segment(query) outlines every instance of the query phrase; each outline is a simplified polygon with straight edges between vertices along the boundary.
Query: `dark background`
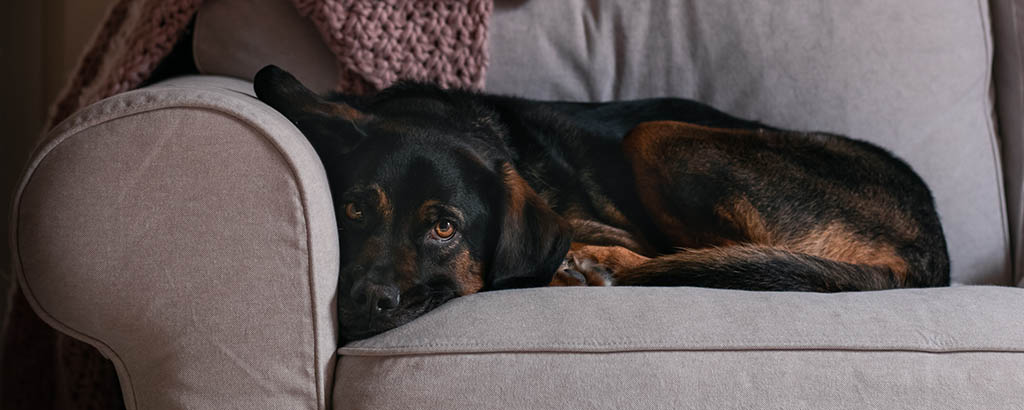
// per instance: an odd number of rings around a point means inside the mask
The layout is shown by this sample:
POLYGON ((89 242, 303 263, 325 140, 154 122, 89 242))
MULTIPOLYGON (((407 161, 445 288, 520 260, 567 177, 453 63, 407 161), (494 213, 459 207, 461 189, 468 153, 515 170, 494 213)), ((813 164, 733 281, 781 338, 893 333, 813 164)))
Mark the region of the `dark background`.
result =
POLYGON ((4 0, 0 6, 0 89, 0 174, 0 329, 5 330, 8 307, 8 297, 13 278, 11 274, 8 233, 11 195, 28 155, 41 133, 52 102, 63 87, 70 73, 114 0, 4 0))

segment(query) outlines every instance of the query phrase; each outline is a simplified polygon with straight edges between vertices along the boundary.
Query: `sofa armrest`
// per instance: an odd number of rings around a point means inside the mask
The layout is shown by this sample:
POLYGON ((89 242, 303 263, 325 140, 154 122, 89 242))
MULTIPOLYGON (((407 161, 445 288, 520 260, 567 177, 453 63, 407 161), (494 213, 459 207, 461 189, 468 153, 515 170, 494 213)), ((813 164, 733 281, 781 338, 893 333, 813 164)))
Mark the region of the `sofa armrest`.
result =
POLYGON ((37 313, 54 328, 90 344, 115 363, 127 408, 288 408, 325 409, 329 399, 337 334, 334 305, 338 260, 335 220, 327 182, 318 158, 299 131, 281 115, 252 96, 249 82, 212 77, 191 77, 168 82, 109 98, 79 112, 51 131, 36 151, 14 200, 11 237, 14 265, 21 288, 37 313))

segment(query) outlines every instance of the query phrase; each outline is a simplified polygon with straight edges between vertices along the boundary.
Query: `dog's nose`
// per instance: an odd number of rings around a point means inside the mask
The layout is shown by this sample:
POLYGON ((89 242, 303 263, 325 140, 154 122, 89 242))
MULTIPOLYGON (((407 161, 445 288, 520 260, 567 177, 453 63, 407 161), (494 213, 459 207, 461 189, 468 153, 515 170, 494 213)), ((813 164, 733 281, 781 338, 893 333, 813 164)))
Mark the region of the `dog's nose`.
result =
POLYGON ((358 306, 370 308, 372 313, 386 313, 398 307, 400 303, 400 292, 397 287, 370 282, 364 282, 359 286, 352 287, 351 299, 357 307, 358 306))
POLYGON ((400 292, 395 286, 370 285, 367 290, 370 300, 371 306, 375 307, 380 312, 385 312, 397 308, 400 302, 400 292))

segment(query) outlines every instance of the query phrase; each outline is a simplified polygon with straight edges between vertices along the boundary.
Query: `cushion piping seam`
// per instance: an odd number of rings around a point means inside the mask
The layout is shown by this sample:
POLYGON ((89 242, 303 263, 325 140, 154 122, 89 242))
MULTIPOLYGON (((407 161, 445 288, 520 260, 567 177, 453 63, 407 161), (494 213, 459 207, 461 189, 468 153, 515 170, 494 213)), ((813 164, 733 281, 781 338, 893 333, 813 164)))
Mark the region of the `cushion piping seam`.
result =
POLYGON ((489 354, 604 354, 627 353, 656 352, 721 352, 804 351, 868 352, 898 352, 940 354, 985 353, 1024 354, 1024 348, 1001 349, 997 348, 975 348, 948 350, 904 347, 847 347, 783 346, 774 346, 682 348, 660 347, 653 346, 649 347, 640 346, 627 349, 619 349, 615 348, 583 350, 576 346, 552 346, 548 347, 532 346, 524 346, 518 349, 508 348, 497 348, 486 350, 422 351, 413 350, 392 352, 384 350, 369 350, 341 348, 338 352, 339 356, 362 357, 384 357, 438 355, 489 354))

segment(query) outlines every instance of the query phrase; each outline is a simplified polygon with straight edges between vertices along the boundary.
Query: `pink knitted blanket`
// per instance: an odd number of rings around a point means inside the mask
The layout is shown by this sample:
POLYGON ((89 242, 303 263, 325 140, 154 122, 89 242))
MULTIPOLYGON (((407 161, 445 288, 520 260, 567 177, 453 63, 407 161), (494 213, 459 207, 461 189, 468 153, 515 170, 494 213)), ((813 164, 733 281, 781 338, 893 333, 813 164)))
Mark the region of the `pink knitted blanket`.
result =
MULTIPOLYGON (((446 87, 482 88, 487 61, 486 46, 487 26, 492 8, 491 0, 290 0, 301 14, 315 24, 329 48, 335 54, 339 70, 337 90, 351 93, 364 93, 383 88, 399 79, 413 79, 434 82, 446 87)), ((76 408, 110 409, 122 406, 113 366, 89 346, 68 337, 59 336, 34 315, 19 291, 14 297, 4 355, 1 408, 13 409, 76 408)), ((49 123, 52 127, 78 110, 101 99, 139 87, 170 52, 204 0, 119 0, 111 10, 51 112, 49 123)))
MULTIPOLYGON (((290 0, 301 14, 315 24, 330 50, 335 54, 339 69, 338 90, 357 94, 381 89, 399 79, 414 79, 434 82, 446 87, 482 88, 487 61, 486 44, 487 26, 492 7, 491 0, 290 0)), ((50 124, 54 125, 77 110, 98 100, 139 86, 171 50, 203 0, 120 0, 111 10, 98 35, 81 61, 69 85, 62 93, 52 113, 50 124)))

